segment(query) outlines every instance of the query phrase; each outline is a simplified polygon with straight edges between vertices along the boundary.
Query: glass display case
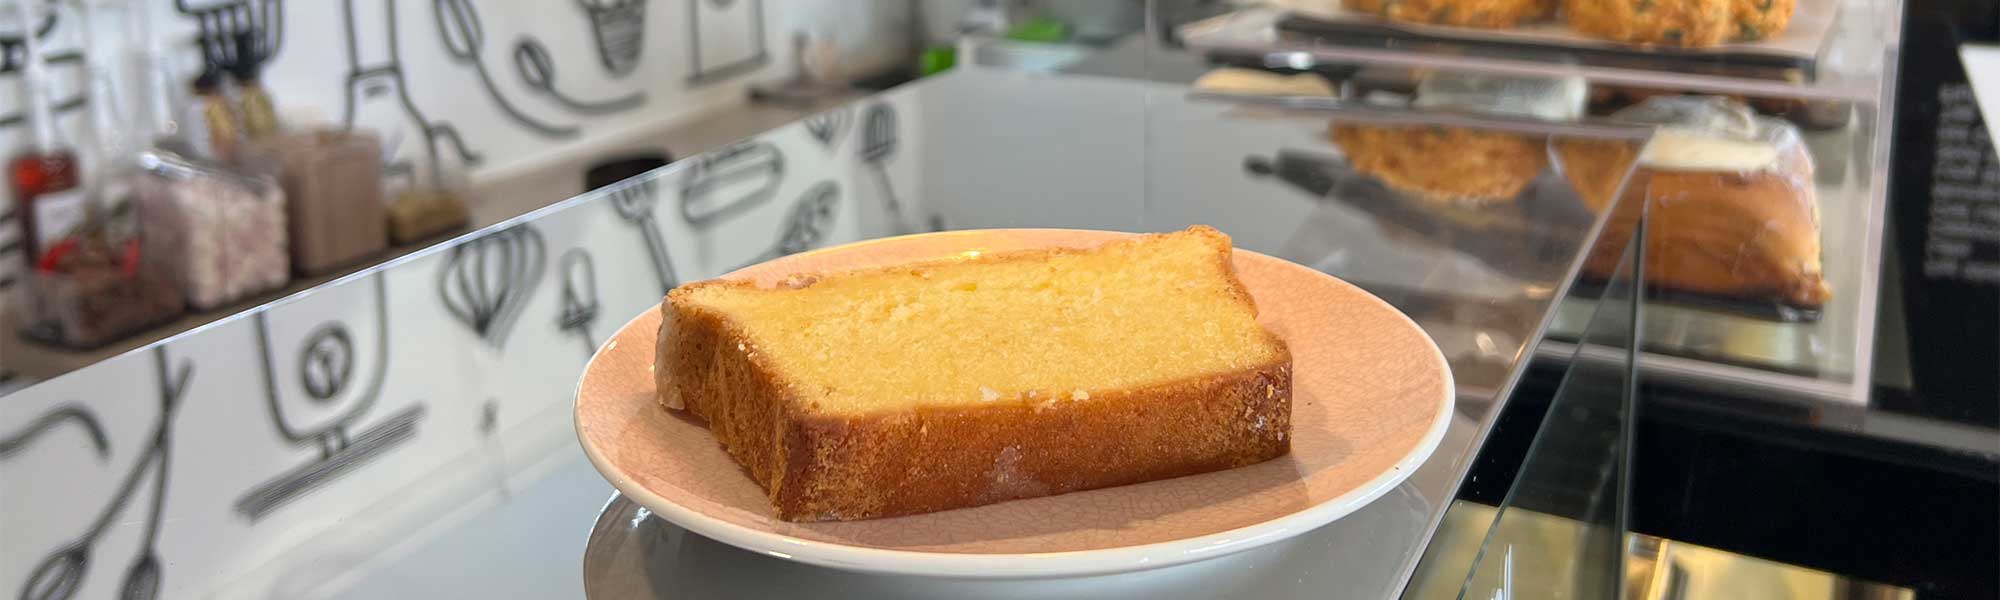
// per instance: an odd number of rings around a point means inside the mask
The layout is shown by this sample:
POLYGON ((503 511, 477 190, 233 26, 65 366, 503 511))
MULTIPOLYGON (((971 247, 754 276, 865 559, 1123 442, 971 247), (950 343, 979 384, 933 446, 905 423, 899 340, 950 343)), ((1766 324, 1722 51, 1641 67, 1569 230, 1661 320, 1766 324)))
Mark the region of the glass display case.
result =
MULTIPOLYGON (((1888 149, 1902 4, 1884 0, 1801 1, 1791 30, 1767 43, 1738 41, 1707 49, 1630 46, 1547 32, 1558 25, 1533 26, 1534 33, 1503 35, 1484 30, 1390 21, 1342 8, 1335 2, 1267 2, 1172 26, 1181 42, 1214 60, 1291 72, 1313 71, 1343 80, 1339 99, 1310 102, 1363 101, 1370 79, 1404 76, 1401 72, 1470 72, 1534 78, 1579 79, 1587 84, 1593 108, 1579 123, 1600 122, 1626 96, 1701 94, 1740 98, 1796 125, 1810 156, 1828 300, 1800 311, 1752 300, 1655 293, 1643 340, 1647 370, 1694 385, 1728 389, 1755 389, 1796 398, 1851 404, 1867 403, 1888 177, 1888 149)), ((1558 321, 1549 351, 1552 357, 1568 352, 1590 313, 1571 309, 1558 321)))

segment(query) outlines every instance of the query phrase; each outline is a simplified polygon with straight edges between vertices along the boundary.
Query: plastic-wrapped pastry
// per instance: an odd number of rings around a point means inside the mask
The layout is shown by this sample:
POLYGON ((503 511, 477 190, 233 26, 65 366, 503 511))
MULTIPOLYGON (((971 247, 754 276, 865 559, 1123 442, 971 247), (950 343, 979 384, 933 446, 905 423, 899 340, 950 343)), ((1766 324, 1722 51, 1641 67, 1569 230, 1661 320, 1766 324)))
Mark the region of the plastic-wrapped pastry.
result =
POLYGON ((455 193, 447 190, 423 189, 412 189, 400 193, 387 209, 388 229, 391 240, 397 244, 408 244, 447 232, 463 228, 470 220, 470 211, 463 199, 455 193))
POLYGON ((1347 9, 1375 14, 1394 20, 1418 23, 1485 28, 1510 28, 1525 23, 1553 17, 1556 2, 1552 0, 1342 0, 1347 9))
POLYGON ((145 232, 145 252, 169 263, 168 272, 185 294, 189 306, 202 311, 286 284, 290 274, 284 194, 272 177, 248 175, 162 153, 148 153, 141 156, 140 165, 152 176, 142 182, 138 199, 139 215, 145 232))
POLYGON ((1425 125, 1399 126, 1370 126, 1337 124, 1331 127, 1331 139, 1341 148, 1354 170, 1374 178, 1392 188, 1418 198, 1441 203, 1478 206, 1513 201, 1547 166, 1546 142, 1540 138, 1503 132, 1425 125))
MULTIPOLYGON (((1650 284, 1666 289, 1739 299, 1770 300, 1790 307, 1819 308, 1832 296, 1822 274, 1819 222, 1811 159, 1794 128, 1782 121, 1754 116, 1746 106, 1720 98, 1656 98, 1617 114, 1614 119, 1661 126, 1642 148, 1620 142, 1560 140, 1555 143, 1566 176, 1586 202, 1599 212, 1611 204, 1620 173, 1632 172, 1623 185, 1624 198, 1648 202, 1650 224, 1646 252, 1646 277, 1650 284)), ((1620 249, 1605 248, 1586 259, 1585 273, 1608 278, 1618 266, 1620 249)), ((1604 234, 1614 239, 1629 235, 1635 220, 1612 220, 1604 234)))

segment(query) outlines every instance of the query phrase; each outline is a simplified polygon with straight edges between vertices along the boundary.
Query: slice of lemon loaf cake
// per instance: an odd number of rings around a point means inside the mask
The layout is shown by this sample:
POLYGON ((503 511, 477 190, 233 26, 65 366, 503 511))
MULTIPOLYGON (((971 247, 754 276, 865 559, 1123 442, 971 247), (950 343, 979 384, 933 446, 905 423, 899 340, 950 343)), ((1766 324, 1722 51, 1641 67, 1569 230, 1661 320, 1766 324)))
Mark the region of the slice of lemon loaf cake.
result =
POLYGON ((711 280, 674 288, 664 304, 656 367, 660 399, 667 408, 691 410, 767 492, 780 518, 795 521, 852 520, 920 513, 1182 476, 1252 464, 1286 454, 1290 439, 1291 358, 1284 343, 1257 323, 1255 305, 1233 270, 1229 237, 1199 225, 1182 232, 1138 236, 1093 248, 1020 251, 844 273, 821 274, 789 287, 765 288, 743 281, 711 280))

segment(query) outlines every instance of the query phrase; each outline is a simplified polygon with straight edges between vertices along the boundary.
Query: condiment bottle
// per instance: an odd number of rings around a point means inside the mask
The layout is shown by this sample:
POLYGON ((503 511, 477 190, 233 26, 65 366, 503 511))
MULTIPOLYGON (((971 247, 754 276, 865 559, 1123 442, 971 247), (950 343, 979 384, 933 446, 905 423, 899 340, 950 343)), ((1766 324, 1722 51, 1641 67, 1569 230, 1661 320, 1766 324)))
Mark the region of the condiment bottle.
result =
MULTIPOLYGON (((22 106, 26 114, 30 142, 12 157, 8 164, 8 180, 21 216, 25 257, 33 270, 48 270, 54 268, 50 251, 59 251, 63 240, 87 218, 86 192, 79 187, 79 166, 74 152, 58 145, 45 65, 32 35, 26 35, 23 43, 24 59, 21 71, 22 106)), ((15 2, 15 13, 20 23, 31 24, 39 21, 41 8, 39 2, 15 2)), ((33 31, 33 26, 27 25, 22 31, 33 31)))
POLYGON ((236 60, 230 67, 229 71, 236 84, 237 97, 243 132, 252 140, 267 139, 278 134, 280 129, 279 120, 272 98, 259 79, 264 58, 256 44, 257 36, 255 29, 238 32, 234 37, 236 60))
POLYGON ((225 161, 234 158, 242 130, 239 118, 223 86, 225 79, 220 71, 212 66, 194 79, 192 88, 195 95, 193 109, 203 130, 188 137, 198 155, 225 161))

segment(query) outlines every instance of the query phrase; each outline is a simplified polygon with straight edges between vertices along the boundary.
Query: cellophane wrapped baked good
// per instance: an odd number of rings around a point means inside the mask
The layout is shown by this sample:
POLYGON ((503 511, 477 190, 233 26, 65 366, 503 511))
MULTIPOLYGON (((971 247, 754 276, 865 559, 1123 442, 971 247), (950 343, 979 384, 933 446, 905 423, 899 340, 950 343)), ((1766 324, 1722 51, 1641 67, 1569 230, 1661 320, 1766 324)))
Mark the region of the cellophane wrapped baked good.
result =
MULTIPOLYGON (((1658 127, 1651 140, 1642 145, 1606 140, 1559 140, 1556 145, 1565 175, 1593 210, 1604 211, 1622 191, 1624 199, 1647 202, 1646 281, 1655 288, 1721 298, 1774 303, 1786 307, 1818 309, 1832 297, 1821 266, 1820 218, 1816 200, 1812 160, 1795 127, 1784 121, 1755 115, 1747 106, 1722 97, 1657 97, 1613 115, 1615 120, 1658 127)), ((1617 248, 1600 248, 1585 263, 1585 274, 1609 278, 1621 260, 1617 248)), ((1636 217, 1610 221, 1604 235, 1623 237, 1636 227, 1636 217)), ((1621 217, 1638 215, 1637 211, 1620 211, 1621 217)))
POLYGON ((149 175, 140 183, 139 214, 145 230, 145 252, 167 262, 167 273, 183 291, 189 306, 202 311, 285 285, 290 273, 284 193, 270 174, 255 174, 161 153, 144 154, 140 163, 149 175))

